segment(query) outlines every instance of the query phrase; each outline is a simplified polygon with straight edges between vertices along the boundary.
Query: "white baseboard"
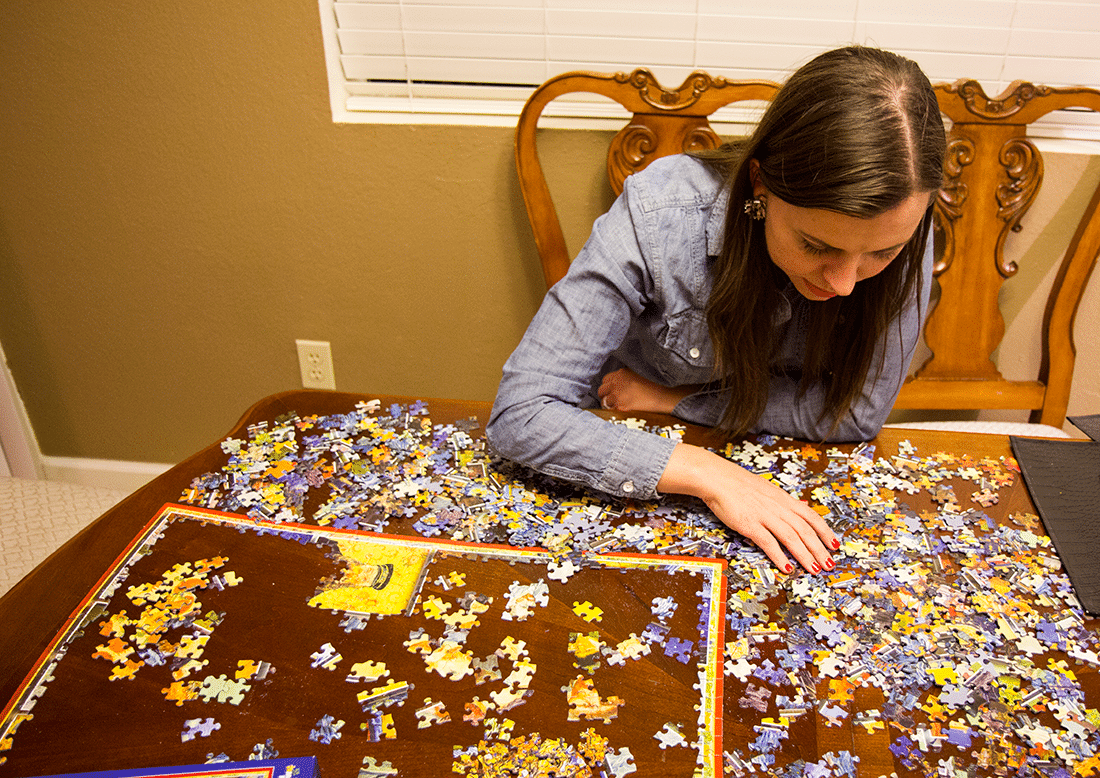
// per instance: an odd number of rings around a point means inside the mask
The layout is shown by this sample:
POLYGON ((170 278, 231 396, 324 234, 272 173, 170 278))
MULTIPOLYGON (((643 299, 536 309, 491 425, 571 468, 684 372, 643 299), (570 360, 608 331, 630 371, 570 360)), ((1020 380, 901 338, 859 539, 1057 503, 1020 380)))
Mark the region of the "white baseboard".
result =
POLYGON ((167 464, 132 462, 96 459, 47 456, 43 455, 42 462, 45 479, 131 493, 173 466, 167 464))

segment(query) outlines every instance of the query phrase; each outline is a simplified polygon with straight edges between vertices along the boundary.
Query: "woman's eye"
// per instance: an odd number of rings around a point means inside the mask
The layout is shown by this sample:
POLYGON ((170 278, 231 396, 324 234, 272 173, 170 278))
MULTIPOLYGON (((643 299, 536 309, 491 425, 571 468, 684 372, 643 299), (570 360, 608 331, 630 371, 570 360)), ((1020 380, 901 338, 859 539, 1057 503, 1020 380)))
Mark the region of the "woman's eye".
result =
POLYGON ((803 249, 808 255, 819 256, 828 253, 828 249, 816 245, 804 240, 802 242, 803 249))

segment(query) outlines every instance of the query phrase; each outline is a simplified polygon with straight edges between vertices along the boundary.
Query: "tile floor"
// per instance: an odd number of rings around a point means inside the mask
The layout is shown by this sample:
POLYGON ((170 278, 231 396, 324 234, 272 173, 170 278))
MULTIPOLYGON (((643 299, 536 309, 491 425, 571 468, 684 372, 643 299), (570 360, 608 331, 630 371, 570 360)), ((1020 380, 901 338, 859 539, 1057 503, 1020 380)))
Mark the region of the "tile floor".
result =
POLYGON ((124 492, 59 482, 0 477, 0 597, 37 565, 89 523, 128 495, 124 492))

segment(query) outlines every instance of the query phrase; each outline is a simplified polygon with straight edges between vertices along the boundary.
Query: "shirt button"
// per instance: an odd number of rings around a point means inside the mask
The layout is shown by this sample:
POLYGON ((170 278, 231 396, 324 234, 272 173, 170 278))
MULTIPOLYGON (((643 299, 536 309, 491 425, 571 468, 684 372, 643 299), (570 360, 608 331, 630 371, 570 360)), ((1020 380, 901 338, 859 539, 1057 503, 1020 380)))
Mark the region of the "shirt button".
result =
POLYGON ((624 493, 630 494, 635 490, 635 486, 633 481, 628 480, 622 484, 621 488, 624 493))
POLYGON ((690 348, 689 354, 692 359, 698 359, 700 355, 700 351, 697 347, 690 348))

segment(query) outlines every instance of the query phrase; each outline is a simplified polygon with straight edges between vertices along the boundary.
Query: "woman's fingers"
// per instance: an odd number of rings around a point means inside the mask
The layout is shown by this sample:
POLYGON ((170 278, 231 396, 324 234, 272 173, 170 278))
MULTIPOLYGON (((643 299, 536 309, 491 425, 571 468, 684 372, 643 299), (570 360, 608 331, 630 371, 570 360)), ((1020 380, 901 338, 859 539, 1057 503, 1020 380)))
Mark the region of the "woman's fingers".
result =
POLYGON ((611 395, 613 391, 618 387, 621 370, 617 370, 604 376, 598 389, 597 394, 601 402, 601 406, 606 409, 616 409, 615 400, 611 395))
POLYGON ((821 572, 823 561, 830 560, 820 540, 816 540, 824 558, 821 562, 811 548, 817 536, 812 529, 793 514, 785 515, 781 508, 775 508, 775 513, 767 511, 769 506, 762 506, 750 512, 738 510, 736 515, 724 516, 718 513, 723 522, 755 544, 784 572, 794 572, 785 549, 801 567, 811 572, 821 572))
POLYGON ((628 368, 621 368, 605 375, 597 392, 603 408, 625 412, 653 412, 672 413, 679 402, 698 388, 693 386, 667 387, 649 380, 638 375, 628 368))
POLYGON ((757 545, 781 571, 794 572, 789 556, 808 571, 815 572, 832 569, 834 565, 830 551, 839 548, 838 540, 821 515, 774 484, 752 473, 729 460, 703 448, 681 443, 675 447, 658 484, 658 491, 690 494, 701 498, 722 522, 757 545))
POLYGON ((761 524, 760 531, 747 529, 748 534, 740 533, 756 545, 760 550, 764 552, 777 568, 787 574, 794 572, 794 566, 783 551, 783 546, 772 533, 764 529, 761 524))
POLYGON ((740 494, 732 499, 721 500, 715 512, 723 522, 753 542, 782 570, 786 571, 789 564, 788 553, 806 570, 815 573, 832 568, 833 562, 827 545, 834 545, 835 537, 822 517, 802 502, 797 500, 775 485, 739 467, 740 472, 735 477, 740 494))
POLYGON ((839 548, 839 540, 822 516, 805 502, 796 499, 774 484, 765 481, 766 486, 771 487, 777 504, 781 512, 789 511, 787 524, 798 536, 797 542, 788 535, 779 539, 789 548, 799 541, 813 559, 799 558, 800 563, 808 569, 818 572, 822 569, 831 569, 833 564, 830 552, 839 548), (817 569, 813 570, 816 562, 817 569))
POLYGON ((773 523, 769 521, 761 522, 762 529, 786 548, 803 568, 812 573, 819 573, 824 569, 823 565, 831 563, 831 557, 809 525, 796 519, 785 520, 786 516, 773 523))

